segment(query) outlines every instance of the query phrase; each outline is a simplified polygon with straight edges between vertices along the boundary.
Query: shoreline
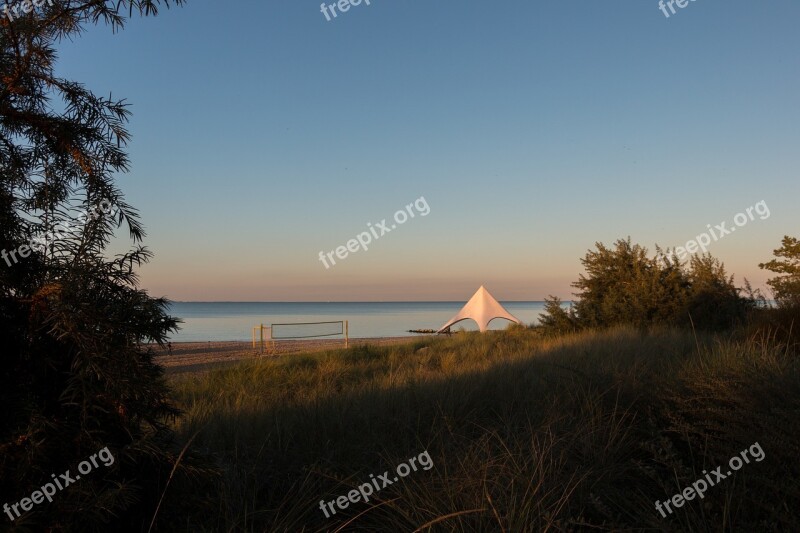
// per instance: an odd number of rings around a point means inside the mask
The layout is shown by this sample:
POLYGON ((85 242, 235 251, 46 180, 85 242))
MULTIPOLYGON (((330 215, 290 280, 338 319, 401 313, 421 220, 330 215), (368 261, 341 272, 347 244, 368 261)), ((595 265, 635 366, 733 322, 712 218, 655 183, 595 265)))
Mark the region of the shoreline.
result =
MULTIPOLYGON (((173 342, 171 356, 166 349, 154 344, 147 345, 155 352, 155 362, 164 368, 167 375, 185 373, 200 372, 223 368, 242 361, 263 358, 274 358, 294 354, 324 351, 334 349, 345 349, 344 339, 300 339, 275 341, 275 349, 273 353, 268 343, 263 355, 259 353, 259 347, 253 348, 251 341, 214 341, 192 342, 173 342)), ((413 335, 415 336, 350 338, 349 346, 368 344, 381 346, 385 345, 402 344, 426 337, 428 335, 413 335)))

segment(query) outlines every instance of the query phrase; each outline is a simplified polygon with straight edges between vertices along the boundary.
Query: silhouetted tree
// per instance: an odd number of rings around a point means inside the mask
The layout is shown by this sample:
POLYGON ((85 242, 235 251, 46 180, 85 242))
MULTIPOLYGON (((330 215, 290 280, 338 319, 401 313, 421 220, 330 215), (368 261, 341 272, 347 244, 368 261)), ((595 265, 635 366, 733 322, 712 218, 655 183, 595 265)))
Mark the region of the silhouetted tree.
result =
POLYGON ((774 251, 775 257, 784 259, 774 259, 766 263, 759 264, 760 269, 766 269, 772 272, 784 275, 770 279, 766 282, 773 290, 775 299, 780 305, 788 307, 795 306, 800 306, 800 240, 785 235, 782 240, 782 246, 774 251))
MULTIPOLYGON (((144 232, 135 212, 114 184, 113 174, 128 170, 125 123, 129 117, 123 101, 97 96, 78 83, 55 75, 56 43, 79 34, 86 25, 104 21, 116 31, 124 26, 126 16, 155 14, 158 5, 169 6, 168 0, 68 1, 45 2, 26 13, 0 19, 0 251, 0 341, 3 345, 0 369, 0 400, 4 409, 0 430, 0 502, 15 503, 68 469, 75 475, 76 464, 107 446, 115 458, 113 466, 98 468, 58 494, 52 503, 45 501, 12 522, 5 513, 0 518, 6 524, 29 530, 146 531, 178 455, 168 424, 179 413, 170 403, 161 368, 154 364, 146 342, 164 343, 177 321, 166 314, 166 300, 153 298, 137 288, 136 268, 151 256, 141 244, 144 232), (115 230, 125 226, 136 248, 112 259, 104 255, 115 230)), ((166 493, 171 512, 160 514, 161 525, 181 524, 181 502, 191 503, 190 495, 166 493)), ((177 470, 176 488, 190 475, 207 472, 191 466, 191 458, 177 470)))
POLYGON ((759 267, 782 275, 768 280, 767 284, 772 288, 774 300, 778 303, 777 308, 761 309, 754 318, 751 330, 760 334, 764 337, 771 338, 786 343, 789 348, 800 349, 800 240, 785 235, 782 240, 782 246, 774 251, 776 258, 766 263, 760 263, 759 267))

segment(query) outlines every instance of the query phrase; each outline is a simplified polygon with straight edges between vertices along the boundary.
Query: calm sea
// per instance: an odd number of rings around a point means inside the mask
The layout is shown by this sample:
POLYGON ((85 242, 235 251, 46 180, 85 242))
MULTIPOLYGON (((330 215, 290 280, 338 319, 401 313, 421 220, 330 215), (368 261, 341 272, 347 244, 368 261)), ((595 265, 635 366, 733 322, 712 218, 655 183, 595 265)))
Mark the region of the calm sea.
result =
MULTIPOLYGON (((181 342, 250 340, 252 328, 260 324, 349 320, 350 337, 383 337, 411 335, 406 330, 413 329, 437 329, 460 310, 466 302, 293 302, 289 303, 269 302, 174 302, 170 309, 170 314, 183 320, 180 331, 171 337, 172 341, 181 342)), ((526 324, 534 323, 544 308, 544 302, 501 302, 508 311, 526 324)), ((472 321, 463 321, 452 329, 476 330, 478 326, 472 321)), ((491 329, 503 329, 510 323, 499 318, 490 324, 491 329)))

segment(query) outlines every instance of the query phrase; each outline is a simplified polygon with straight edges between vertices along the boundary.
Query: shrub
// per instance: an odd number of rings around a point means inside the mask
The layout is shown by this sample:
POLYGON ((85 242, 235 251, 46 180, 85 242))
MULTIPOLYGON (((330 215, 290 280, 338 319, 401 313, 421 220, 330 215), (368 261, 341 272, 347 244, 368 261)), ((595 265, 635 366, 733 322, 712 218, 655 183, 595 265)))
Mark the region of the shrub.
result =
POLYGON ((675 256, 657 249, 655 256, 649 257, 647 249, 628 240, 617 240, 612 249, 596 242, 597 250, 588 252, 581 261, 586 271, 572 286, 578 290, 573 307, 568 311, 562 310, 559 299, 551 297, 547 300, 540 324, 544 330, 561 333, 587 328, 601 328, 625 324, 643 328, 656 325, 693 326, 701 329, 716 330, 727 328, 743 321, 755 304, 754 299, 740 296, 741 289, 735 287, 732 276, 728 277, 722 264, 710 255, 693 256, 688 263, 681 263, 675 256))

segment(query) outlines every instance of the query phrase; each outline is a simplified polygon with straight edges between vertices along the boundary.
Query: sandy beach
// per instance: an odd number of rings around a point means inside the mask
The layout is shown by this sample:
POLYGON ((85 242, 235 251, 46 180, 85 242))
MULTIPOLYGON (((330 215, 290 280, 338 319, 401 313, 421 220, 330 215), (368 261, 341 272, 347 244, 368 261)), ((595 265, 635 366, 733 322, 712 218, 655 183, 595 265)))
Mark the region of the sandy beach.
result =
MULTIPOLYGON (((156 354, 155 362, 164 367, 169 374, 206 371, 224 367, 244 360, 262 357, 279 357, 293 354, 345 348, 344 339, 306 339, 276 341, 274 351, 268 345, 263 355, 259 353, 258 347, 253 348, 251 341, 172 342, 171 356, 166 348, 154 347, 156 354)), ((350 338, 350 347, 363 344, 382 345, 401 344, 424 337, 424 334, 415 336, 364 338, 350 338)))

